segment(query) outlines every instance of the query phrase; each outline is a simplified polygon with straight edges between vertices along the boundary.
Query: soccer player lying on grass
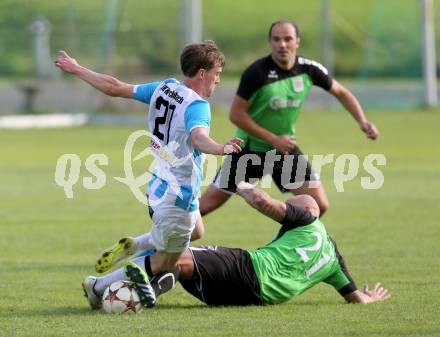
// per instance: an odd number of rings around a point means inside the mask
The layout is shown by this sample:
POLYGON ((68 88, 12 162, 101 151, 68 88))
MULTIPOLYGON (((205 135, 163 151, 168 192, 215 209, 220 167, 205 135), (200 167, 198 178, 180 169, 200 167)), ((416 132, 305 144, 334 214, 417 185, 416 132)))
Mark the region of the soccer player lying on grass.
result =
MULTIPOLYGON (((284 202, 272 198, 266 193, 245 182, 241 182, 238 186, 237 193, 259 212, 280 223, 282 227, 273 241, 255 250, 250 251, 214 246, 190 247, 182 254, 178 262, 180 273, 178 278, 185 290, 208 305, 247 305, 278 304, 288 301, 321 282, 330 284, 350 303, 369 303, 386 300, 390 297, 389 292, 378 283, 370 290, 366 284, 362 291, 358 290, 335 243, 327 233, 323 224, 319 219, 319 207, 314 199, 307 195, 294 196, 284 202)), ((120 279, 128 279, 123 268, 87 284, 95 284, 86 288, 86 294, 92 308, 99 308, 101 297, 106 287, 120 279)), ((158 295, 174 286, 174 275, 170 273, 158 280, 153 278, 149 281, 158 295)), ((144 257, 138 257, 128 264, 129 268, 136 268, 145 279, 145 282, 136 282, 135 287, 141 288, 151 274, 149 270, 145 270, 144 257)))

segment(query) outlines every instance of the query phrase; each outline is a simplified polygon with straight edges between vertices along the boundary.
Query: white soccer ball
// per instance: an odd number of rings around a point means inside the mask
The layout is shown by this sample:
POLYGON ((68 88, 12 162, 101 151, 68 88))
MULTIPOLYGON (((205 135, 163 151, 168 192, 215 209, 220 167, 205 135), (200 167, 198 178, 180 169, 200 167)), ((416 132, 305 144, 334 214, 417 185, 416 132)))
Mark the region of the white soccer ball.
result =
POLYGON ((109 286, 105 291, 103 295, 103 310, 107 313, 115 313, 119 314, 126 313, 139 313, 142 309, 142 305, 140 301, 139 297, 132 283, 128 281, 117 281, 109 286))

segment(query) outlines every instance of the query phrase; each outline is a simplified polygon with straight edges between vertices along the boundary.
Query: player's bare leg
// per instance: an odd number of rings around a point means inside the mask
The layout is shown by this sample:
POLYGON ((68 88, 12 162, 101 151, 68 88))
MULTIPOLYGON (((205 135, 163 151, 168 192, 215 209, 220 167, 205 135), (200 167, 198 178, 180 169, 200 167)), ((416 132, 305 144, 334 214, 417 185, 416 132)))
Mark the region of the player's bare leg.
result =
POLYGON ((218 208, 228 201, 231 195, 212 185, 210 185, 202 195, 199 200, 199 206, 201 215, 204 216, 218 208))
POLYGON ((182 253, 171 253, 163 251, 159 251, 154 255, 150 257, 150 260, 151 270, 154 275, 164 272, 171 271, 174 269, 177 264, 177 262, 182 253))
POLYGON ((320 181, 314 181, 295 189, 289 189, 294 195, 298 195, 305 194, 312 196, 318 204, 320 210, 321 218, 324 212, 325 213, 329 206, 329 202, 324 188, 320 181))
POLYGON ((182 253, 177 263, 179 268, 180 273, 179 274, 179 279, 183 279, 188 280, 192 278, 193 277, 194 267, 194 263, 193 256, 189 249, 188 249, 182 253))
POLYGON ((126 274, 129 280, 133 282, 136 290, 144 307, 150 308, 155 306, 156 300, 159 295, 172 289, 176 284, 179 273, 177 262, 182 253, 170 253, 163 251, 158 251, 155 255, 145 258, 143 268, 139 262, 140 261, 128 263, 125 268, 126 274), (147 261, 149 265, 147 268, 147 261))
POLYGON ((191 241, 194 241, 199 239, 203 237, 205 229, 203 221, 201 215, 199 214, 197 221, 196 221, 194 229, 191 235, 191 241))

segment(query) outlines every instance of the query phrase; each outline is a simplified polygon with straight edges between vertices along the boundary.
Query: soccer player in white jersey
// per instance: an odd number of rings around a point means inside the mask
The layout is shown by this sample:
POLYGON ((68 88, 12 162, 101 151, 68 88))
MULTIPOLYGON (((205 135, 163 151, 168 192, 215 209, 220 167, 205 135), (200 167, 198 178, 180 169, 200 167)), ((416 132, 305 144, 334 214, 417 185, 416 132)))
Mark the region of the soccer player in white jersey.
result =
MULTIPOLYGON (((152 231, 136 238, 125 238, 106 251, 98 261, 96 267, 98 272, 105 272, 116 262, 138 251, 154 247, 158 252, 146 260, 146 265, 141 268, 134 264, 129 264, 119 272, 125 273, 135 282, 143 305, 149 307, 154 306, 156 299, 148 278, 158 277, 167 291, 173 286, 178 274, 177 261, 182 252, 188 247, 192 232, 199 220, 199 227, 203 228, 198 207, 198 196, 200 189, 202 174, 202 153, 220 155, 241 152, 239 144, 233 140, 225 145, 217 143, 209 137, 210 117, 210 105, 205 99, 211 95, 220 81, 220 74, 224 65, 224 56, 211 40, 203 43, 188 45, 183 49, 180 60, 184 79, 181 83, 172 77, 163 81, 137 85, 125 83, 111 76, 94 72, 80 65, 64 51, 60 51, 55 63, 63 71, 73 74, 109 96, 132 98, 150 105, 148 122, 151 135, 151 148, 157 163, 148 186, 148 195, 153 224, 152 231), (147 270, 148 276, 144 274, 142 270, 147 270)), ((95 277, 89 277, 83 282, 83 287, 92 307, 99 307, 99 303, 94 302, 93 289, 97 281, 95 277)))

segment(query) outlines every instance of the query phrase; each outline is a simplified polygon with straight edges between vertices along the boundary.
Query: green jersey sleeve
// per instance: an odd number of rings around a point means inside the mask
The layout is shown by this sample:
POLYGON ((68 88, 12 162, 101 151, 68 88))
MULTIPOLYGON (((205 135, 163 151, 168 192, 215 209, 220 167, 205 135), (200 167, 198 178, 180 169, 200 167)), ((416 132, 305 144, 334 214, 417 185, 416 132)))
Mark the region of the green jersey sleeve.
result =
POLYGON ((350 281, 342 271, 343 270, 339 269, 332 275, 323 281, 331 285, 338 291, 343 288, 350 284, 350 281))

